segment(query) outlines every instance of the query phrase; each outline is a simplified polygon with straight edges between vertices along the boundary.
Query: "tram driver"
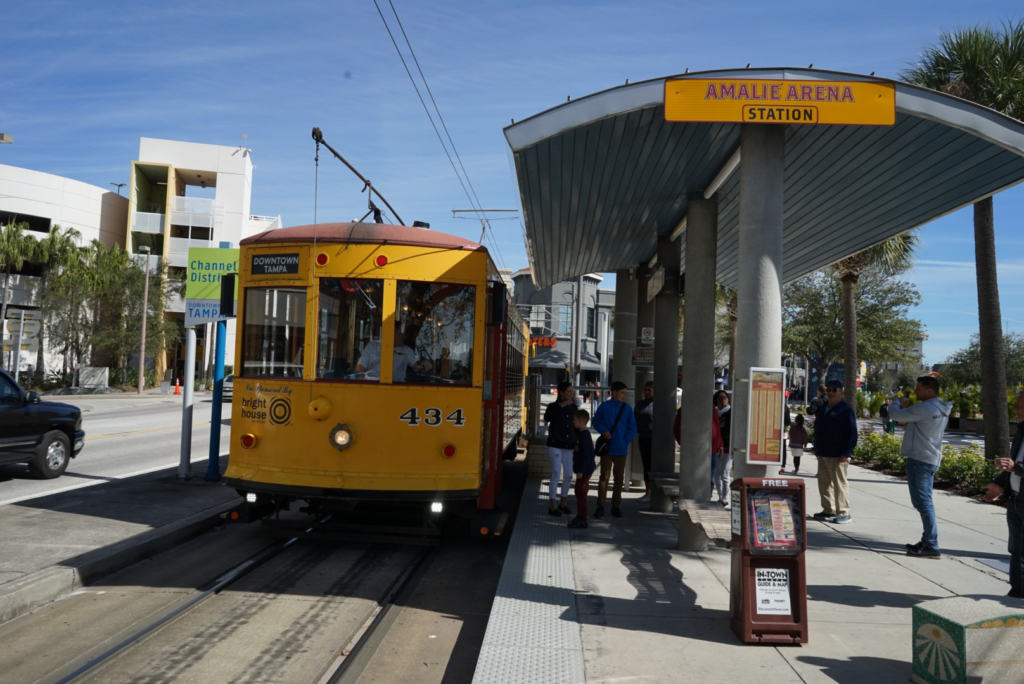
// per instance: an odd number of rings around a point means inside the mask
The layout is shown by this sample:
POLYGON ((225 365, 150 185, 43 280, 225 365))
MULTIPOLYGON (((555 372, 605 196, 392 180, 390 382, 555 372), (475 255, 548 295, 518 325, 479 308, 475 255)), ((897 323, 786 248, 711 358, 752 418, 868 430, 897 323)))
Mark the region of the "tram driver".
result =
MULTIPOLYGON (((396 382, 404 382, 409 367, 417 361, 416 352, 405 344, 405 335, 402 330, 401 322, 395 322, 394 337, 393 378, 396 382)), ((355 371, 368 379, 379 379, 380 374, 381 340, 372 340, 364 347, 355 371)))

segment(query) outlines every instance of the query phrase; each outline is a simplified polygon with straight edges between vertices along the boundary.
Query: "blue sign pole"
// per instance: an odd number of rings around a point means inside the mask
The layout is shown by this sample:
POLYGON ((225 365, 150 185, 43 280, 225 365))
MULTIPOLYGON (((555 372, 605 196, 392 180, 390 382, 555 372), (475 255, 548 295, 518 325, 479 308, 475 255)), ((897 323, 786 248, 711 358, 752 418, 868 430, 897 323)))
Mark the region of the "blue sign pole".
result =
POLYGON ((224 377, 226 334, 226 321, 222 319, 216 322, 216 334, 214 384, 208 469, 204 479, 208 482, 216 482, 221 480, 219 461, 223 385, 224 377))

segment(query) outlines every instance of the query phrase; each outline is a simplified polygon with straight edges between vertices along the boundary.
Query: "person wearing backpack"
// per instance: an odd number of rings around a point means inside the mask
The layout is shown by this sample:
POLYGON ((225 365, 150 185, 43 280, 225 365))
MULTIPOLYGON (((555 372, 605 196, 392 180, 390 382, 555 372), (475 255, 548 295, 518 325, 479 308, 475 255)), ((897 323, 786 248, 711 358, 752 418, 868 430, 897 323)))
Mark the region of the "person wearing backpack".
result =
POLYGON ((601 456, 597 503, 593 518, 599 519, 604 517, 604 508, 610 475, 614 475, 614 484, 612 500, 612 516, 622 518, 620 506, 627 454, 631 443, 638 432, 633 410, 625 403, 627 391, 627 385, 619 380, 611 384, 611 399, 601 404, 592 421, 593 426, 601 435, 595 448, 596 453, 601 456))

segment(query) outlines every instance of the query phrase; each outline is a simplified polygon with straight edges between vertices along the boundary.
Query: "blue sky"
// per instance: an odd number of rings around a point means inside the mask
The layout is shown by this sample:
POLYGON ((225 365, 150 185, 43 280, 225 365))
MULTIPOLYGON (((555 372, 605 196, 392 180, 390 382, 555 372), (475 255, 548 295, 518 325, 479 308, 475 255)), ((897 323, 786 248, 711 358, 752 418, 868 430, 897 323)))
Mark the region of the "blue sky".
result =
MULTIPOLYGON (((16 144, 0 148, 0 162, 63 175, 100 186, 125 181, 141 136, 229 145, 240 144, 245 133, 254 161, 253 212, 283 216, 287 226, 312 222, 314 207, 313 125, 385 194, 406 221, 426 220, 435 228, 478 240, 479 223, 452 219, 451 209, 469 204, 402 67, 372 0, 340 2, 181 2, 170 4, 111 2, 37 2, 5 10, 0 131, 13 135, 16 144)), ((810 2, 588 2, 471 0, 418 2, 393 0, 482 205, 491 208, 515 208, 516 191, 501 127, 565 101, 624 83, 694 70, 745 66, 804 66, 894 76, 943 30, 979 23, 996 23, 1021 11, 1019 2, 860 2, 855 4, 810 2)), ((927 325, 926 359, 934 364, 962 345, 978 327, 970 208, 924 227, 920 264, 908 275, 925 298, 914 314, 927 325)), ((1024 305, 1017 289, 1024 273, 1024 185, 996 196, 995 205, 1003 315, 1007 329, 1024 332, 1024 305)), ((335 160, 321 154, 318 213, 320 220, 348 220, 366 212, 359 182, 335 160)), ((516 221, 495 221, 495 240, 503 262, 512 269, 527 265, 520 229, 516 221)), ((378 0, 395 29, 387 0, 378 0)))

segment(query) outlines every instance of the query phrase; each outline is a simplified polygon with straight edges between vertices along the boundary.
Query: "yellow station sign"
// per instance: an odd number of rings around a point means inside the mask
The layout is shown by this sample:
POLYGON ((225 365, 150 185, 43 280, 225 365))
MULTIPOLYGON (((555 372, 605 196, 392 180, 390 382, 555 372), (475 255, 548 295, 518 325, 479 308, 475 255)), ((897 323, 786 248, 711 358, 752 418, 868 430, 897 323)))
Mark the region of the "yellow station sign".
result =
POLYGON ((665 81, 665 119, 674 122, 721 122, 744 123, 882 125, 894 125, 896 117, 894 85, 890 83, 735 79, 680 79, 665 81))

